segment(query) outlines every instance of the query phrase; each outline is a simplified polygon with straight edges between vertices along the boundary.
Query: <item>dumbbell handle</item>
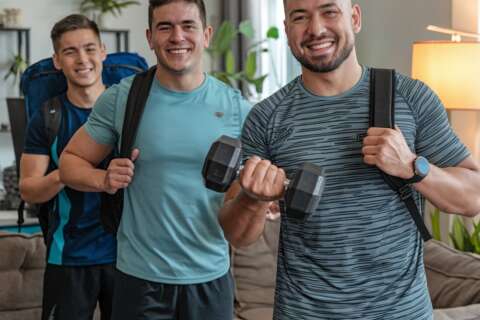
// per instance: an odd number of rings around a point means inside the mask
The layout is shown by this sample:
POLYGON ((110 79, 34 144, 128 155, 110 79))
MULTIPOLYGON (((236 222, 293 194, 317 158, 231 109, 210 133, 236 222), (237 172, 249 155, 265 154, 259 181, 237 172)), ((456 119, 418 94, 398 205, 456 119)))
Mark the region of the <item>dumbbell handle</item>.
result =
MULTIPOLYGON (((284 186, 285 188, 288 187, 289 183, 290 185, 290 181, 287 177, 284 181, 284 186)), ((240 165, 240 166, 237 172, 237 178, 239 174, 242 169, 243 171, 244 165, 240 165)))

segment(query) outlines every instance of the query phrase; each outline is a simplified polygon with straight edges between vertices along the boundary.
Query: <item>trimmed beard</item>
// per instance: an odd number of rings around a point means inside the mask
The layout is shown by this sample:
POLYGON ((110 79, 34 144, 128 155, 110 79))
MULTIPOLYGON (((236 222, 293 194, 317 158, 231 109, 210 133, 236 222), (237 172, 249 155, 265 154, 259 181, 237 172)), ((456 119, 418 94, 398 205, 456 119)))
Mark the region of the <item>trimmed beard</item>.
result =
POLYGON ((317 64, 311 63, 302 57, 297 56, 292 50, 292 53, 299 63, 305 68, 312 72, 317 73, 327 73, 336 70, 348 57, 351 53, 354 47, 352 43, 343 49, 340 53, 338 57, 334 59, 331 63, 326 64, 320 63, 317 64))

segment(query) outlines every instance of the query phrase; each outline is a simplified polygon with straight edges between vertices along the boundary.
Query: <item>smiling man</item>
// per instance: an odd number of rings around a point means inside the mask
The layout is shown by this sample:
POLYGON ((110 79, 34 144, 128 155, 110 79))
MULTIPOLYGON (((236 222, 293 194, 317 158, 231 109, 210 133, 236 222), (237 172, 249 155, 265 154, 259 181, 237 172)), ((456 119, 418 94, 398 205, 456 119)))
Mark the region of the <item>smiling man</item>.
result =
POLYGON ((291 51, 302 65, 302 74, 273 95, 254 107, 245 121, 242 136, 244 157, 248 159, 239 179, 242 191, 225 204, 220 213, 220 221, 227 238, 235 246, 248 245, 257 239, 264 227, 266 211, 271 201, 283 198, 285 174, 290 175, 306 161, 326 169, 326 184, 320 204, 313 214, 299 218, 287 211, 282 212, 274 312, 273 319, 332 320, 358 319, 367 320, 432 320, 432 308, 426 284, 423 262, 423 241, 404 202, 384 181, 380 171, 405 180, 410 186, 419 205, 423 196, 445 212, 473 216, 480 211, 480 168, 449 126, 445 111, 437 96, 424 83, 396 74, 395 105, 397 129, 369 128, 370 68, 358 63, 354 44, 355 36, 361 29, 361 8, 349 0, 285 0, 285 29, 291 51))
POLYGON ((100 195, 96 193, 83 193, 64 187, 59 178, 58 159, 62 151, 76 130, 84 124, 96 100, 105 89, 101 79, 103 61, 106 57, 105 48, 101 42, 98 29, 95 23, 82 15, 70 15, 56 23, 51 32, 54 51, 53 59, 55 67, 63 72, 67 81, 67 92, 46 102, 50 106, 57 103, 61 108, 61 120, 57 135, 52 144, 46 126, 45 114, 41 108, 29 122, 24 151, 21 159, 20 191, 23 199, 29 203, 43 203, 49 201, 48 231, 45 236, 48 249, 47 265, 44 278, 43 312, 42 319, 91 320, 98 301, 103 319, 110 319, 113 288, 113 275, 116 252, 116 242, 113 236, 105 232, 100 222, 100 195))
POLYGON ((218 211, 223 201, 223 195, 204 188, 201 172, 203 161, 213 141, 223 134, 238 137, 245 117, 250 108, 238 92, 204 73, 202 63, 203 52, 208 45, 212 34, 212 28, 206 24, 205 6, 202 0, 151 0, 149 7, 149 27, 146 33, 148 44, 157 57, 156 71, 134 144, 135 148, 130 159, 114 159, 106 170, 96 170, 94 166, 119 143, 127 99, 133 78, 129 78, 110 88, 99 98, 87 122, 70 141, 60 160, 61 178, 66 184, 84 191, 104 191, 112 193, 124 187, 123 215, 117 235, 118 243, 117 269, 112 320, 159 319, 193 320, 198 319, 227 320, 233 317, 233 284, 229 271, 229 248, 218 222, 218 211))

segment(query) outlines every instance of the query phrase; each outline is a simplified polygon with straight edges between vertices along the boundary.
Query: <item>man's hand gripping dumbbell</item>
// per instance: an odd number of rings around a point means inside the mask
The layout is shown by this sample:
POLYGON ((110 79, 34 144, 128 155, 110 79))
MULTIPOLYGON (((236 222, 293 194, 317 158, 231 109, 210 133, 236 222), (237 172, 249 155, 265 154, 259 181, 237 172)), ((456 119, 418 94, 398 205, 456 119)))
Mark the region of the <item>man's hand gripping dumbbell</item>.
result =
POLYGON ((241 144, 240 140, 226 136, 222 136, 213 143, 204 162, 202 172, 206 187, 218 192, 226 192, 238 175, 242 190, 249 196, 260 201, 273 201, 284 197, 287 216, 292 218, 303 219, 314 212, 320 200, 325 183, 324 172, 320 167, 310 163, 304 163, 296 172, 291 181, 286 178, 284 170, 273 165, 267 160, 263 160, 256 156, 249 159, 244 166, 241 166, 241 144))

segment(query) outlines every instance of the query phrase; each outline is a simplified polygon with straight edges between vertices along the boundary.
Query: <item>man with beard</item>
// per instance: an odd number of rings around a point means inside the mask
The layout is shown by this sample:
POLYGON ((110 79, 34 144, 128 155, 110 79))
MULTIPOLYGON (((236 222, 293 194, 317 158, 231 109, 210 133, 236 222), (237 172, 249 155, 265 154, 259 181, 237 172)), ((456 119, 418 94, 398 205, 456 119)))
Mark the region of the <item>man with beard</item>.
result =
POLYGON ((361 30, 361 9, 347 0, 285 0, 285 28, 290 48, 302 66, 302 75, 253 108, 244 124, 242 139, 244 155, 247 160, 239 178, 240 193, 229 192, 220 214, 220 222, 227 238, 233 246, 245 246, 255 241, 264 228, 265 213, 271 201, 282 199, 285 178, 304 162, 311 162, 326 169, 326 184, 321 202, 314 213, 301 219, 290 217, 288 211, 282 213, 274 319, 387 319, 415 320, 432 319, 432 308, 426 284, 423 263, 423 243, 409 212, 400 198, 383 180, 380 171, 406 180, 415 192, 416 200, 424 196, 443 211, 472 217, 480 211, 480 174, 478 165, 450 128, 443 106, 436 95, 424 84, 402 75, 396 75, 396 129, 369 128, 369 87, 370 69, 358 64, 353 36, 361 30), (421 175, 417 166, 421 160, 427 169, 421 175))

